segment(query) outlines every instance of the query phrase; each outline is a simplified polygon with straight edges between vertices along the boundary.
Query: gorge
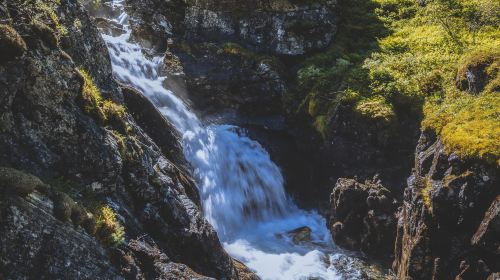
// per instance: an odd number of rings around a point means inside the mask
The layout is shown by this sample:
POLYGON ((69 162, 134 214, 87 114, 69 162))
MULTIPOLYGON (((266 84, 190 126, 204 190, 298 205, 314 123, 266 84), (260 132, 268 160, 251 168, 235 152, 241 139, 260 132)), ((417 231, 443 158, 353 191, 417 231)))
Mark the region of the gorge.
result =
MULTIPOLYGON (((443 279, 497 279, 500 274, 499 150, 498 51, 491 47, 497 44, 499 6, 484 0, 477 4, 480 21, 473 44, 457 52, 460 63, 457 70, 428 45, 424 49, 442 64, 412 80, 399 64, 410 60, 385 58, 419 52, 422 40, 413 38, 441 25, 425 21, 443 1, 319 1, 103 0, 99 1, 53 0, 0 0, 0 279, 443 279), (414 83, 430 97, 421 98, 405 92, 414 90, 414 83), (421 30, 409 36, 403 24, 416 24, 421 30), (436 103, 430 93, 443 91, 447 93, 436 103), (467 122, 478 124, 484 136, 475 137, 476 129, 467 122), (463 114, 479 108, 482 112, 470 117, 463 114), (459 106, 448 100, 463 100, 459 106), (463 140, 467 149, 452 136, 463 140)), ((465 0, 457 2, 458 7, 477 7, 465 0)), ((457 42, 434 43, 439 50, 457 42)), ((423 67, 421 62, 409 62, 413 68, 423 67)), ((449 49, 450 61, 456 58, 449 49)))

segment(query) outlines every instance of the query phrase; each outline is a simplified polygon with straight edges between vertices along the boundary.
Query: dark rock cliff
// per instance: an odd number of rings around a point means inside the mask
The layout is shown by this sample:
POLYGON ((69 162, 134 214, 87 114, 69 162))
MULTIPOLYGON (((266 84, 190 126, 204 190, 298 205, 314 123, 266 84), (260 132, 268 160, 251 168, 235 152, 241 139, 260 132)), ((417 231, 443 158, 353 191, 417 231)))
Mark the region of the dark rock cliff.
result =
MULTIPOLYGON (((28 277, 51 279, 74 278, 142 278, 189 279, 203 275, 224 279, 239 279, 231 258, 223 250, 216 233, 204 218, 201 212, 196 188, 185 168, 176 133, 165 119, 154 110, 144 114, 144 109, 153 106, 145 99, 138 103, 130 93, 124 99, 122 87, 112 78, 111 66, 106 46, 84 9, 74 0, 56 1, 0 1, 0 52, 2 56, 0 63, 0 166, 12 167, 37 176, 47 184, 25 197, 9 192, 2 194, 0 206, 0 237, 1 246, 0 271, 6 279, 22 279, 28 277), (92 212, 94 205, 107 205, 111 207, 125 232, 125 243, 111 247, 92 234, 92 230, 84 231, 80 225, 80 213, 92 212), (149 120, 163 120, 156 123, 157 129, 167 131, 160 135, 147 135, 154 130, 144 125, 149 120), (71 217, 73 225, 66 221, 71 217)), ((12 188, 8 179, 2 181, 2 190, 12 188)))
POLYGON ((498 202, 500 192, 499 171, 497 167, 480 161, 461 159, 454 154, 446 151, 439 138, 428 132, 424 132, 419 141, 416 152, 415 168, 408 182, 403 203, 398 212, 399 218, 395 248, 395 259, 393 267, 399 278, 426 279, 488 279, 496 279, 494 273, 500 271, 500 238, 498 202))

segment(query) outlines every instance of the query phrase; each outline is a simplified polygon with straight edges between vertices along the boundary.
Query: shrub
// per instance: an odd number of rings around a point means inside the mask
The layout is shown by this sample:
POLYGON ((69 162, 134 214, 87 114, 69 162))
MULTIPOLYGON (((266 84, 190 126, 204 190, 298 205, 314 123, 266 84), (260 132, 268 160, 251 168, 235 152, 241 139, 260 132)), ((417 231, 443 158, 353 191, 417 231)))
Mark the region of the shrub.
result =
POLYGON ((449 151, 453 151, 464 157, 475 158, 482 158, 500 165, 500 97, 498 93, 486 94, 475 97, 465 93, 458 93, 457 96, 450 97, 441 102, 429 100, 424 107, 425 118, 422 123, 423 127, 433 129, 442 136, 443 142, 449 151))
POLYGON ((382 120, 388 122, 392 121, 396 117, 391 104, 388 104, 384 98, 380 96, 374 96, 374 97, 363 99, 358 102, 355 107, 355 111, 360 114, 364 117, 371 119, 382 120))
POLYGON ((125 232, 123 227, 122 227, 117 219, 116 214, 111 207, 107 206, 102 206, 99 210, 96 217, 96 237, 103 243, 109 245, 118 245, 124 242, 125 238, 125 232))
MULTIPOLYGON (((39 9, 41 9, 44 14, 49 18, 54 26, 55 30, 59 33, 60 36, 67 36, 68 32, 66 28, 60 23, 59 18, 55 12, 47 3, 39 1, 37 1, 37 5, 39 9)), ((61 3, 57 2, 55 4, 59 5, 61 3)))
POLYGON ((78 70, 84 80, 84 83, 82 89, 82 97, 85 103, 84 108, 87 113, 95 115, 98 119, 103 120, 107 119, 104 112, 101 108, 103 102, 102 97, 100 91, 88 73, 81 66, 78 70))
POLYGON ((465 157, 480 158, 500 163, 499 125, 500 105, 498 99, 500 88, 500 61, 498 47, 500 43, 500 5, 498 1, 488 0, 428 0, 424 6, 413 0, 339 0, 339 7, 343 12, 339 17, 339 27, 336 39, 328 50, 306 59, 303 68, 298 71, 299 90, 306 94, 295 94, 294 98, 302 98, 302 102, 289 102, 289 104, 302 104, 299 111, 314 117, 313 126, 318 129, 324 127, 326 117, 339 102, 354 104, 353 109, 367 119, 393 120, 400 113, 402 119, 419 119, 423 108, 423 129, 432 128, 441 136, 447 149, 465 157), (465 76, 468 71, 476 76, 477 88, 475 97, 459 90, 464 89, 463 83, 469 83, 465 76), (318 106, 317 97, 336 91, 336 97, 318 106))
POLYGON ((121 105, 119 105, 110 100, 103 100, 99 89, 90 76, 81 66, 78 70, 81 75, 82 75, 84 82, 82 89, 82 97, 85 103, 84 108, 87 113, 92 114, 105 124, 109 123, 116 126, 123 130, 126 130, 126 125, 124 121, 125 112, 125 108, 121 105))

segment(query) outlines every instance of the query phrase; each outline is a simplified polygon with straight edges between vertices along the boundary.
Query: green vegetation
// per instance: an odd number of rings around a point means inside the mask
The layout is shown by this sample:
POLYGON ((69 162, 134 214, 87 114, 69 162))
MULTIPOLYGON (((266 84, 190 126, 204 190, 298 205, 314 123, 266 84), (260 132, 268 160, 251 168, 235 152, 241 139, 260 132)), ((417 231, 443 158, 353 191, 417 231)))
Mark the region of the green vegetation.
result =
POLYGON ((123 119, 125 115, 125 108, 121 105, 119 105, 110 100, 103 100, 100 91, 95 83, 88 73, 81 66, 78 70, 84 80, 84 83, 82 89, 82 97, 85 103, 85 107, 84 108, 86 112, 95 116, 104 123, 123 123, 123 119))
POLYGON ((52 7, 49 5, 51 4, 59 6, 60 5, 60 1, 55 0, 53 1, 37 1, 36 3, 37 7, 41 10, 43 14, 49 18, 53 25, 55 29, 59 34, 61 36, 66 36, 68 35, 68 31, 60 22, 59 18, 52 7))
POLYGON ((394 121, 400 114, 413 115, 413 119, 422 118, 423 129, 433 129, 441 136, 446 147, 464 157, 481 158, 500 164, 500 99, 498 95, 500 88, 499 68, 500 64, 500 2, 493 0, 429 0, 425 1, 405 0, 339 0, 340 17, 338 34, 334 43, 326 52, 308 58, 298 74, 299 90, 286 100, 302 100, 296 108, 314 118, 314 127, 323 134, 328 122, 339 103, 350 105, 354 112, 365 118, 388 122, 394 121), (475 81, 469 80, 472 73, 475 81))
POLYGON ((117 219, 116 214, 111 207, 107 206, 102 206, 99 210, 96 217, 96 236, 99 240, 105 244, 112 245, 119 245, 124 242, 125 236, 125 232, 123 226, 122 227, 117 219))
POLYGON ((431 191, 433 187, 431 179, 429 177, 425 177, 423 180, 424 180, 424 186, 420 190, 422 197, 422 201, 429 211, 432 213, 432 204, 431 191))
POLYGON ((355 107, 355 111, 359 113, 363 116, 369 118, 377 119, 381 119, 388 122, 392 120, 395 116, 392 105, 387 103, 384 97, 380 96, 375 96, 370 98, 362 99, 357 103, 355 107))

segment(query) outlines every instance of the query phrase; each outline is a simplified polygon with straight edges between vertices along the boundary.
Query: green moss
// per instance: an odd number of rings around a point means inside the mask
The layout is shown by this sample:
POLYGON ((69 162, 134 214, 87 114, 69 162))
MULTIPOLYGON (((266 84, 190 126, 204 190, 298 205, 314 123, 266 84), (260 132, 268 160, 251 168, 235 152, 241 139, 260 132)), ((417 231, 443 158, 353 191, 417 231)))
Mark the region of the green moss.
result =
POLYGON ((475 69, 478 71, 483 71, 478 75, 484 75, 485 80, 484 85, 480 85, 479 91, 483 90, 487 93, 500 92, 500 50, 493 45, 486 45, 474 49, 463 56, 458 63, 457 76, 457 83, 460 88, 465 89, 467 88, 463 84, 467 83, 466 73, 468 69, 475 69))
POLYGON ((38 188, 43 188, 46 186, 39 178, 32 175, 16 169, 7 167, 0 167, 0 195, 11 194, 22 196, 26 196, 33 192, 38 188))
POLYGON ((455 152, 463 157, 470 158, 482 158, 500 165, 500 97, 499 93, 485 94, 475 97, 465 93, 458 93, 454 96, 451 96, 440 102, 429 100, 424 107, 425 118, 422 123, 424 128, 434 129, 437 133, 441 135, 446 148, 451 152, 455 152))
POLYGON ((124 242, 125 238, 125 231, 123 225, 122 227, 117 218, 116 214, 111 207, 107 206, 102 206, 99 210, 96 216, 96 237, 103 243, 109 245, 119 245, 124 242))
POLYGON ((106 116, 104 112, 101 107, 102 107, 103 101, 100 91, 96 85, 93 80, 83 67, 77 68, 84 80, 84 82, 82 89, 82 97, 85 103, 84 108, 86 112, 95 116, 102 121, 106 120, 106 116))
POLYGON ((105 124, 109 124, 118 128, 124 131, 127 131, 127 127, 126 123, 124 119, 125 115, 125 108, 121 105, 119 105, 110 100, 104 100, 102 97, 99 89, 90 76, 81 66, 78 70, 84 80, 84 83, 82 89, 82 97, 85 103, 84 108, 86 112, 93 115, 98 118, 101 122, 105 124))
POLYGON ((23 39, 20 35, 15 29, 8 25, 0 24, 0 64, 4 63, 22 55, 23 55, 27 48, 26 44, 23 39))
POLYGON ((74 206, 75 207, 76 203, 66 194, 62 192, 55 192, 55 193, 52 198, 54 205, 53 211, 55 217, 64 222, 68 222, 71 217, 74 206))
POLYGON ((432 212, 432 204, 431 191, 433 187, 431 179, 429 177, 425 177, 424 180, 424 184, 420 191, 421 193, 423 205, 424 204, 430 212, 432 212))
POLYGON ((119 132, 115 130, 112 130, 111 133, 114 137, 116 140, 118 145, 118 149, 121 157, 125 160, 129 157, 127 150, 126 141, 127 141, 126 137, 119 132))
POLYGON ((326 139, 328 134, 328 126, 329 120, 328 116, 324 115, 321 115, 316 117, 313 125, 316 130, 317 131, 318 131, 323 138, 326 139))
MULTIPOLYGON (((42 11, 51 21, 54 26, 55 30, 59 33, 60 36, 67 36, 68 34, 66 27, 61 24, 59 18, 53 9, 53 8, 50 7, 48 3, 40 1, 36 2, 38 8, 42 10, 42 11)), ((57 5, 61 5, 59 1, 47 1, 49 2, 53 2, 57 5)))

